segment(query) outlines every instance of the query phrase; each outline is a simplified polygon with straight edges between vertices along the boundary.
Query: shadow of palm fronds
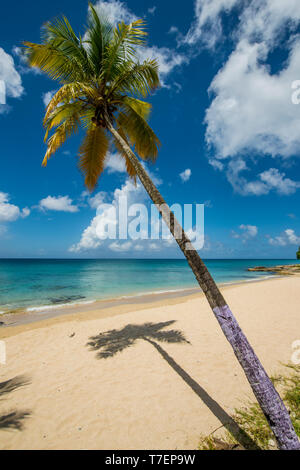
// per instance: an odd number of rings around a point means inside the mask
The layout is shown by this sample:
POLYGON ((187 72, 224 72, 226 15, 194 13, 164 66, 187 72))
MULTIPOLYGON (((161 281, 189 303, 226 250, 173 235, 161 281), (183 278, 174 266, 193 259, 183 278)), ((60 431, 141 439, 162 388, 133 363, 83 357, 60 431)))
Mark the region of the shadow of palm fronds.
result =
MULTIPOLYGON (((0 429, 5 430, 9 429, 22 430, 24 426, 24 420, 30 416, 32 412, 26 411, 14 410, 0 415, 0 429)), ((0 382, 0 399, 4 396, 15 391, 16 390, 31 383, 30 379, 24 375, 20 375, 6 381, 0 382)))
POLYGON ((30 384, 30 381, 28 377, 24 375, 20 375, 6 381, 2 382, 0 382, 0 397, 12 392, 19 388, 24 386, 30 384))
POLYGON ((23 421, 31 415, 31 413, 27 411, 13 411, 9 413, 4 415, 0 415, 0 429, 10 429, 21 430, 25 427, 23 421))
POLYGON ((175 323, 173 319, 172 321, 162 322, 154 324, 149 322, 141 325, 136 325, 130 324, 119 330, 110 330, 92 337, 87 344, 93 351, 98 351, 97 356, 98 359, 112 357, 128 347, 132 346, 139 340, 144 340, 153 346, 160 355, 181 378, 193 391, 218 419, 223 425, 245 449, 258 450, 259 448, 253 440, 215 400, 159 345, 158 342, 173 343, 183 343, 190 344, 181 331, 177 330, 173 330, 161 331, 162 329, 175 323))
POLYGON ((166 327, 171 325, 176 322, 173 319, 172 321, 162 322, 154 324, 149 322, 141 325, 136 325, 130 324, 119 330, 111 330, 97 335, 90 338, 90 340, 87 344, 93 350, 99 351, 97 355, 98 358, 106 358, 111 357, 129 347, 135 344, 136 341, 142 339, 144 340, 149 339, 154 339, 161 342, 174 343, 189 343, 186 339, 181 331, 177 330, 160 331, 166 327))

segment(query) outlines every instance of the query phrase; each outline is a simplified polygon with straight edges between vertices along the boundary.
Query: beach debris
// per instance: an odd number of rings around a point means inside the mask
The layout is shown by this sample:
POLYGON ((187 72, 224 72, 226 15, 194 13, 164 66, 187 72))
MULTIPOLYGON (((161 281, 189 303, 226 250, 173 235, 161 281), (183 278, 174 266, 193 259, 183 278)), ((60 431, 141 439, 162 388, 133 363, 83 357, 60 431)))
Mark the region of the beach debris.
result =
POLYGON ((71 338, 73 338, 75 336, 75 332, 74 332, 70 335, 68 336, 71 338))

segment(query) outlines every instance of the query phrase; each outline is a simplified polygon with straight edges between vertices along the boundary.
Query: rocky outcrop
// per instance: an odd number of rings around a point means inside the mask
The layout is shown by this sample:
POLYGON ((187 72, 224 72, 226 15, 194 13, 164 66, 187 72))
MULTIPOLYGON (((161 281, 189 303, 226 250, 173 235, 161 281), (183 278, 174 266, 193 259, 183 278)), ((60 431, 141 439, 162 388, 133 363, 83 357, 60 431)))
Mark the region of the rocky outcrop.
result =
POLYGON ((289 275, 300 274, 300 262, 299 264, 289 265, 279 265, 270 267, 260 266, 255 267, 251 268, 248 268, 248 271, 264 272, 268 272, 274 274, 285 275, 289 275))

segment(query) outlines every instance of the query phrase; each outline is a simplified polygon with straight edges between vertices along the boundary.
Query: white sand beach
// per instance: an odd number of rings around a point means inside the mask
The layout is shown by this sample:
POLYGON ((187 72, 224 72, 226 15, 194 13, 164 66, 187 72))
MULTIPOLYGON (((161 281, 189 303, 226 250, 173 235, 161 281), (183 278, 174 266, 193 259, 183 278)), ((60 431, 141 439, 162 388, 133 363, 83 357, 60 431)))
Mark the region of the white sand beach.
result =
MULTIPOLYGON (((203 295, 195 294, 187 297, 167 299, 148 304, 120 305, 100 311, 94 310, 47 319, 43 321, 0 329, 0 339, 5 341, 7 354, 6 365, 0 365, 0 383, 23 375, 24 385, 0 397, 0 416, 11 414, 11 420, 18 418, 23 429, 0 428, 0 449, 196 449, 201 435, 207 435, 225 424, 235 407, 253 399, 252 392, 232 351, 221 331, 203 295), (96 351, 87 346, 90 337, 115 329, 106 348, 112 356, 98 359, 96 351), (156 333, 179 330, 162 338, 169 341, 160 341, 156 333), (122 351, 113 354, 116 347, 125 347, 122 351)), ((268 373, 272 374, 280 371, 291 358, 293 341, 300 339, 300 277, 293 277, 248 283, 223 288, 224 295, 268 373)), ((103 341, 104 335, 97 340, 103 341)))

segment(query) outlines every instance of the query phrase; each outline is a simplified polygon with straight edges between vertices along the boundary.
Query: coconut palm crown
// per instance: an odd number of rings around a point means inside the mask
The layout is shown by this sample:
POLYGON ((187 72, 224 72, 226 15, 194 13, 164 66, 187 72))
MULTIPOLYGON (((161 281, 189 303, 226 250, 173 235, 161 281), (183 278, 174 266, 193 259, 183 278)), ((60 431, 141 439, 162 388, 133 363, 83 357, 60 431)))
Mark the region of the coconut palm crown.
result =
POLYGON ((145 44, 146 33, 144 20, 137 20, 128 25, 123 22, 114 27, 104 18, 99 16, 93 6, 89 3, 89 16, 87 29, 83 37, 76 35, 66 17, 46 23, 42 29, 42 44, 24 42, 26 55, 31 66, 38 67, 53 79, 58 80, 61 86, 49 102, 44 119, 46 134, 47 149, 43 162, 45 167, 48 160, 68 138, 82 126, 87 131, 79 152, 79 166, 85 177, 85 184, 92 191, 95 187, 104 168, 111 142, 125 160, 127 172, 131 178, 136 179, 136 172, 123 149, 107 129, 107 120, 113 123, 119 134, 130 146, 134 146, 136 153, 143 159, 155 160, 158 152, 159 140, 147 122, 151 108, 150 104, 142 100, 152 91, 160 85, 157 60, 146 60, 141 63, 138 59, 138 52, 145 44))

